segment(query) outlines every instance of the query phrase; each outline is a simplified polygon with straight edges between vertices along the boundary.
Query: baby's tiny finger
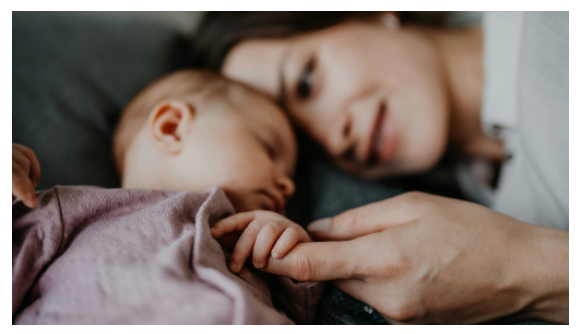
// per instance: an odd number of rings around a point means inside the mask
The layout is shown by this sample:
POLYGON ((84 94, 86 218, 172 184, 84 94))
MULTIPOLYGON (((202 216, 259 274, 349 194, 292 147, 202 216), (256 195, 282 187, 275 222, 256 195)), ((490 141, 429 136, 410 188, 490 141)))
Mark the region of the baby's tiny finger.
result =
POLYGON ((262 227, 258 235, 254 245, 252 258, 254 267, 258 268, 262 268, 265 266, 268 257, 275 243, 285 230, 286 229, 286 225, 276 222, 270 222, 262 227))
POLYGON ((255 216, 255 212, 242 212, 244 213, 239 213, 226 218, 216 223, 211 229, 211 233, 214 238, 218 238, 225 234, 235 231, 242 231, 254 220, 255 216))
POLYGON ((277 259, 285 256, 297 243, 310 240, 306 233, 300 230, 302 228, 295 226, 291 226, 286 229, 280 237, 273 248, 272 253, 273 258, 277 259), (306 234, 304 238, 303 234, 306 234))
POLYGON ((249 226, 241 235, 233 251, 230 264, 229 269, 235 273, 238 273, 241 269, 247 258, 251 255, 256 238, 258 233, 258 229, 251 226, 249 226))
POLYGON ((20 149, 16 148, 13 147, 12 156, 13 161, 13 165, 16 163, 24 172, 27 177, 30 178, 29 176, 31 169, 31 164, 30 160, 20 149))
MULTIPOLYGON (((36 155, 33 150, 28 147, 18 144, 16 144, 16 148, 26 156, 28 161, 29 167, 29 171, 28 171, 31 181, 35 186, 40 180, 40 165, 36 155)), ((14 152, 14 144, 13 146, 13 154, 14 152)))
POLYGON ((12 189, 13 195, 22 200, 25 205, 31 208, 35 207, 37 204, 36 194, 28 176, 18 165, 13 164, 12 173, 12 189))

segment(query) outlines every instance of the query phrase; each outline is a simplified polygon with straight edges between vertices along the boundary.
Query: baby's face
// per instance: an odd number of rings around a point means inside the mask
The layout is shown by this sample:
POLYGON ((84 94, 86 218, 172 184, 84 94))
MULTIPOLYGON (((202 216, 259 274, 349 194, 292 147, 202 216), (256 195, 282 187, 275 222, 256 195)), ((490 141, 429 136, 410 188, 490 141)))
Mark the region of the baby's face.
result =
POLYGON ((184 148, 176 157, 178 165, 173 168, 172 182, 176 188, 182 187, 186 190, 201 191, 212 185, 220 186, 232 202, 238 212, 262 209, 283 213, 285 204, 296 188, 291 178, 294 172, 297 152, 296 141, 290 124, 282 110, 269 100, 237 85, 229 85, 226 89, 206 99, 200 108, 193 107, 194 111, 188 132, 184 139, 184 148))

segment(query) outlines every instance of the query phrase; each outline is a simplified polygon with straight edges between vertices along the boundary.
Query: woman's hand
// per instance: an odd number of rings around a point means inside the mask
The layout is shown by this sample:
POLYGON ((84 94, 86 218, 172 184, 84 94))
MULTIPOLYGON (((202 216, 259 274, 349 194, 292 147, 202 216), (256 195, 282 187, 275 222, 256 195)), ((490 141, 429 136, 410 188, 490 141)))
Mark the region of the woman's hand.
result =
POLYGON ((35 188, 40 179, 40 166, 35 154, 31 149, 19 144, 12 143, 12 190, 13 200, 16 198, 22 200, 25 205, 31 208, 35 207, 37 204, 37 200, 35 192, 35 188))
POLYGON ((509 319, 535 318, 558 322, 568 322, 568 232, 530 225, 476 204, 422 193, 413 192, 349 211, 331 219, 315 222, 307 228, 316 238, 330 242, 299 244, 282 259, 270 258, 264 270, 302 280, 332 280, 341 289, 375 308, 391 322, 422 323, 478 323, 505 317, 509 319))

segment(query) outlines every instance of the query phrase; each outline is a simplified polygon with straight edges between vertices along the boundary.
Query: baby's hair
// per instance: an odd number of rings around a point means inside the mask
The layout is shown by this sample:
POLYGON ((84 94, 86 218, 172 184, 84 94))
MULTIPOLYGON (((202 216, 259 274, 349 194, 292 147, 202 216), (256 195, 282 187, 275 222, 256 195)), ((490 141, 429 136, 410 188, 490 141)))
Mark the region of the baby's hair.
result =
POLYGON ((153 108, 159 103, 165 100, 180 99, 196 94, 200 94, 204 95, 213 94, 222 83, 226 83, 226 80, 214 73, 208 71, 192 70, 182 70, 167 75, 158 79, 150 84, 131 100, 122 113, 113 135, 113 153, 117 169, 121 176, 123 172, 123 161, 129 147, 138 133, 146 123, 153 108))

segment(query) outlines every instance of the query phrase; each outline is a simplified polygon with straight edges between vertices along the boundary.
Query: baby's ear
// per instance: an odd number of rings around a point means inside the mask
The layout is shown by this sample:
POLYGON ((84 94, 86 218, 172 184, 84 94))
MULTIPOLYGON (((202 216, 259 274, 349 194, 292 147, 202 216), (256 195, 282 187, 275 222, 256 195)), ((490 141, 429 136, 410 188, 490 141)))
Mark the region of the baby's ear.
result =
POLYGON ((155 106, 151 112, 149 119, 149 129, 158 147, 171 154, 178 154, 184 148, 184 139, 190 128, 191 122, 194 117, 194 110, 186 103, 179 101, 164 101, 155 106))

